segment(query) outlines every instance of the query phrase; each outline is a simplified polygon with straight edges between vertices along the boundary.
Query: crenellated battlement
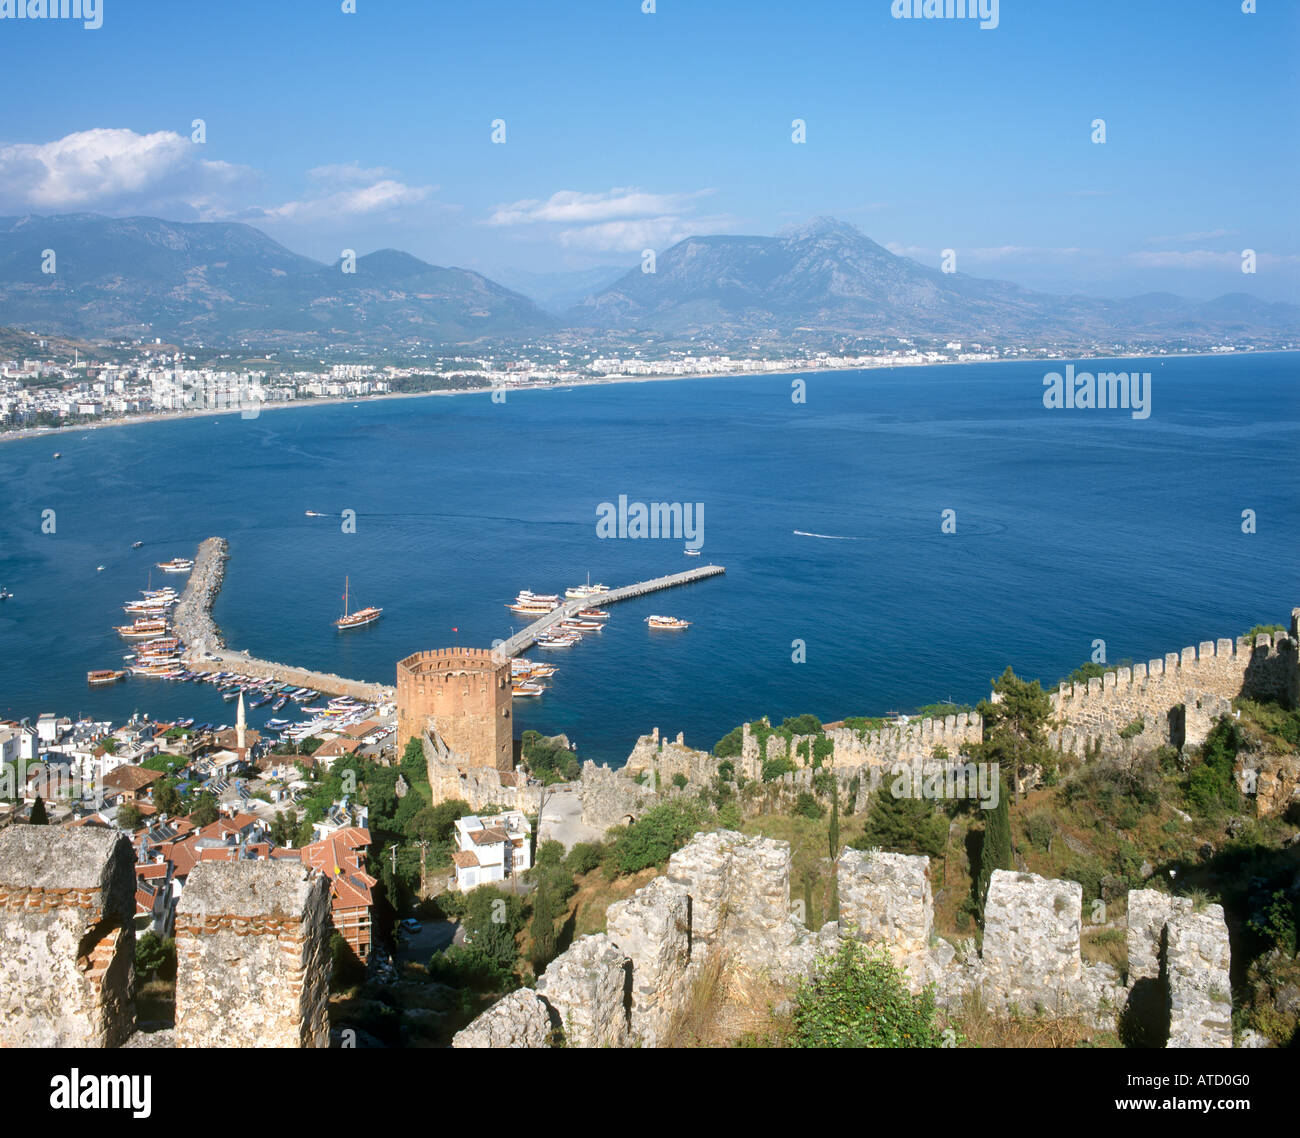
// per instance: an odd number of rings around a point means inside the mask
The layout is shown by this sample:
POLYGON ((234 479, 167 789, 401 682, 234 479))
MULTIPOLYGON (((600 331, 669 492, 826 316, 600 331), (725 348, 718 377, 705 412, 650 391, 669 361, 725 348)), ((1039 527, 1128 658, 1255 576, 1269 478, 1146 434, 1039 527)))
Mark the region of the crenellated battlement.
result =
POLYGON ((1058 727, 1051 740, 1064 751, 1082 755, 1091 741, 1146 750, 1162 744, 1178 746, 1201 743, 1218 715, 1231 713, 1231 701, 1240 696, 1278 701, 1294 707, 1300 699, 1300 668, 1297 663, 1297 644, 1300 639, 1300 608, 1292 611, 1290 632, 1205 641, 1133 666, 1119 667, 1085 683, 1063 684, 1050 695, 1058 727))

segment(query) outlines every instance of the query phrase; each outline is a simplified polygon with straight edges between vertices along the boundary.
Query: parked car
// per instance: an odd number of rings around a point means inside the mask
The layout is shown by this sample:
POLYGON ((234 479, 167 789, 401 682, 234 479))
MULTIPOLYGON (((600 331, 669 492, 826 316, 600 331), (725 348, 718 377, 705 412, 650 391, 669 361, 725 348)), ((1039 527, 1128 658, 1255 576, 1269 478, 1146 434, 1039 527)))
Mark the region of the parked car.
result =
POLYGON ((423 927, 422 923, 414 918, 407 918, 401 922, 403 929, 409 933, 418 933, 422 931, 423 927))

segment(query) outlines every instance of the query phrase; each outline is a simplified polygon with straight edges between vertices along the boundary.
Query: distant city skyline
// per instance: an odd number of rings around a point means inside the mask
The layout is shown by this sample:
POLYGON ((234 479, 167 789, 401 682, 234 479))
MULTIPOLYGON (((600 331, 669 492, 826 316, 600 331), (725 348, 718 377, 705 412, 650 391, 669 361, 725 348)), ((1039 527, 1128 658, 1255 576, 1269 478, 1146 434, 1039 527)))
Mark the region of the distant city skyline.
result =
POLYGON ((796 13, 772 0, 660 1, 645 15, 640 0, 579 0, 554 6, 511 2, 465 9, 361 0, 352 15, 333 2, 312 6, 243 3, 143 10, 106 0, 97 31, 63 20, 0 21, 6 53, 0 96, 13 109, 0 136, 0 215, 84 212, 250 222, 293 250, 323 260, 390 247, 499 278, 635 266, 642 249, 662 250, 691 234, 771 234, 820 214, 846 219, 891 250, 937 268, 945 248, 955 250, 958 271, 1051 291, 1116 297, 1163 290, 1201 299, 1235 291, 1300 302, 1300 249, 1294 216, 1300 88, 1293 61, 1300 34, 1300 6, 1262 4, 1250 15, 1236 2, 1187 6, 1163 0, 1051 6, 1002 0, 996 29, 972 21, 893 19, 890 0, 822 3, 796 13), (1245 249, 1256 251, 1256 273, 1240 271, 1245 249), (807 142, 791 141, 801 120, 807 142))

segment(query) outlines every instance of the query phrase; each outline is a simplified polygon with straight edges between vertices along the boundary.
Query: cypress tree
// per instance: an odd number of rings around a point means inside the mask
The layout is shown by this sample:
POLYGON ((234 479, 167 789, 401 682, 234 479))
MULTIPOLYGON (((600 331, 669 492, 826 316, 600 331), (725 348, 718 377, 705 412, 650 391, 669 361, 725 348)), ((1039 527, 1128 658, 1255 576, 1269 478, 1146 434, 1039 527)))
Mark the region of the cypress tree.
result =
POLYGON ((1014 868, 1009 808, 1010 796, 999 767, 999 793, 997 806, 986 812, 986 816, 977 887, 977 895, 981 913, 985 904, 992 873, 996 869, 1010 870, 1014 868))
POLYGON ((838 781, 832 784, 831 795, 831 812, 828 833, 829 857, 833 863, 838 857, 839 847, 838 781))
POLYGON ((549 881, 544 876, 539 883, 534 895, 532 921, 530 926, 531 944, 530 958, 535 974, 539 975, 555 956, 557 944, 555 923, 558 912, 554 894, 549 881))
POLYGON ((44 804, 43 799, 38 796, 33 805, 30 813, 29 824, 34 825, 48 825, 48 816, 44 804))

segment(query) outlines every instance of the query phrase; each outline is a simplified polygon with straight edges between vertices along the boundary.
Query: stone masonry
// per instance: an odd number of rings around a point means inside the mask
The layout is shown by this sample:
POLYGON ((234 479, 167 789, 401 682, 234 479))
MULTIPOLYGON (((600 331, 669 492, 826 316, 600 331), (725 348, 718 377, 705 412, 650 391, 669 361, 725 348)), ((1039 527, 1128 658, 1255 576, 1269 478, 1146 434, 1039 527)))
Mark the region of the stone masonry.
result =
POLYGON ((177 908, 175 930, 178 971, 176 987, 176 1045, 202 1047, 329 1047, 328 984, 330 969, 330 895, 327 880, 306 870, 298 861, 269 861, 199 864, 191 871, 177 908))
POLYGON ((0 1046, 43 1047, 115 1047, 125 1042, 135 1027, 134 996, 134 862, 131 845, 123 834, 95 830, 13 825, 0 833, 0 1042, 0 1046))
POLYGON ((1080 957, 1082 890, 1078 883, 1007 871, 993 873, 986 906, 982 956, 969 941, 959 950, 934 936, 929 858, 846 848, 838 861, 841 922, 811 934, 789 911, 789 848, 781 842, 720 831, 699 835, 670 858, 668 873, 607 910, 607 934, 581 938, 546 969, 534 993, 524 990, 494 1006, 457 1037, 455 1046, 549 1046, 554 1038, 541 1024, 558 1025, 568 1046, 660 1046, 687 1000, 699 965, 713 952, 723 952, 729 964, 764 970, 784 984, 808 974, 848 936, 885 948, 915 991, 933 983, 938 1004, 953 1009, 974 992, 994 1014, 1081 1015, 1101 1027, 1114 1027, 1134 983, 1162 976, 1167 985, 1170 1027, 1167 1046, 1230 1046, 1229 945, 1222 910, 1216 905, 1194 913, 1191 901, 1144 890, 1129 895, 1133 973, 1126 987, 1107 964, 1086 964, 1080 957))
POLYGON ((691 952, 690 899, 685 888, 664 877, 657 877, 628 899, 615 903, 606 910, 609 940, 630 959, 632 971, 630 1034, 644 1046, 656 1047, 666 1034, 673 1018, 686 998, 688 988, 686 978, 691 952))
POLYGON ((1170 1015, 1168 1047, 1233 1047, 1229 936, 1221 906, 1208 904, 1202 912, 1179 913, 1167 923, 1167 975, 1170 1015))
POLYGON ((541 1048, 549 1045, 552 1026, 548 1010, 544 1002, 528 989, 520 989, 500 999, 469 1025, 453 1037, 451 1047, 456 1048, 541 1048))
POLYGON ((627 1047, 629 1042, 631 1027, 630 1017, 632 1001, 631 960, 606 934, 582 937, 549 965, 538 980, 536 990, 561 1024, 567 1047, 627 1047))

